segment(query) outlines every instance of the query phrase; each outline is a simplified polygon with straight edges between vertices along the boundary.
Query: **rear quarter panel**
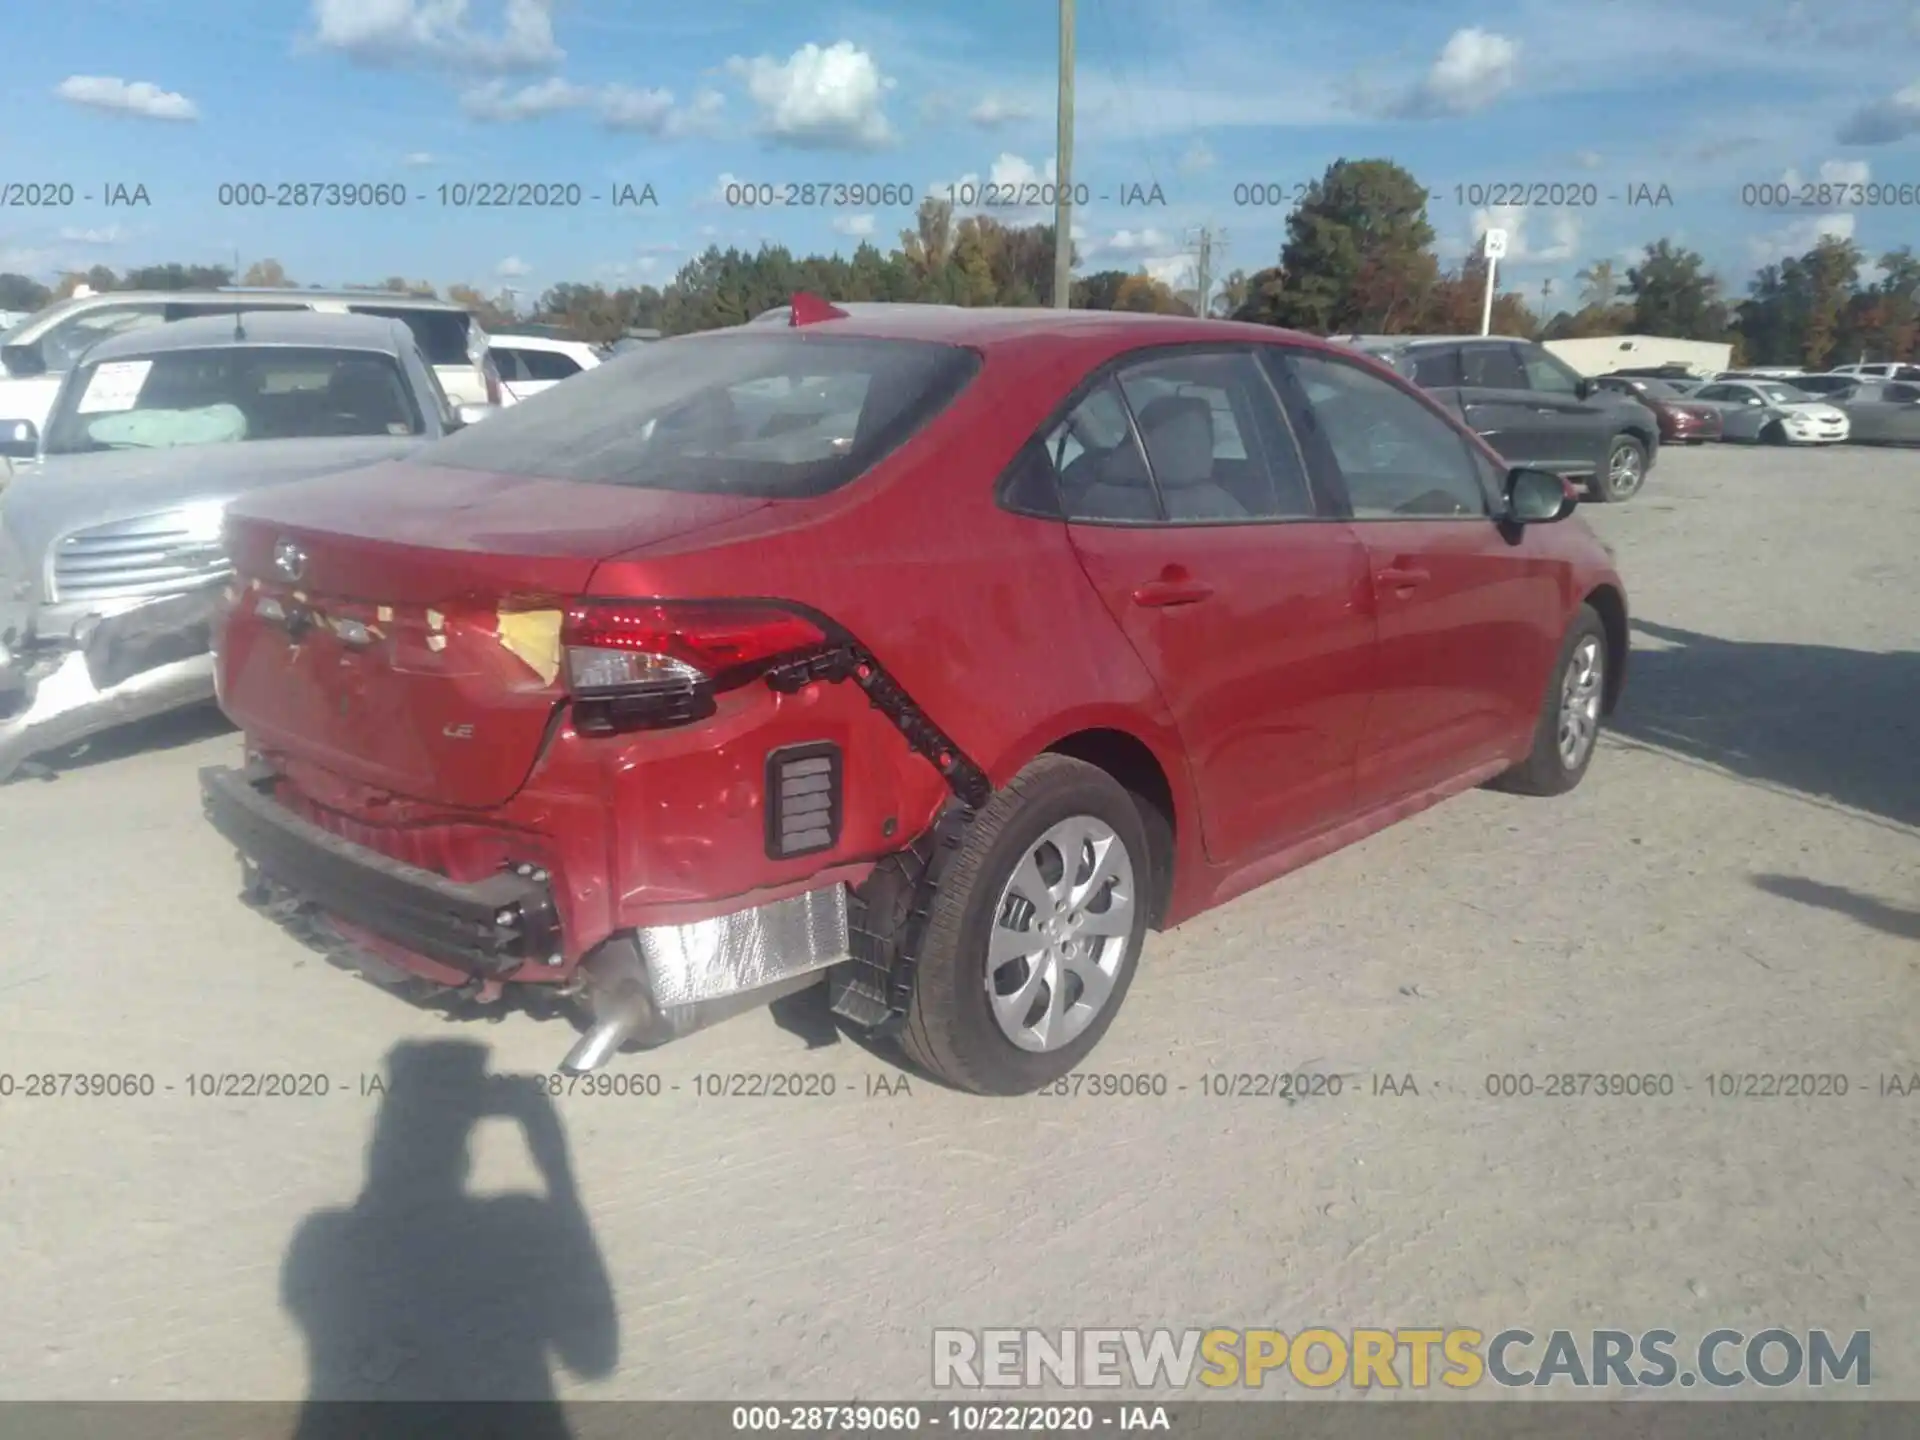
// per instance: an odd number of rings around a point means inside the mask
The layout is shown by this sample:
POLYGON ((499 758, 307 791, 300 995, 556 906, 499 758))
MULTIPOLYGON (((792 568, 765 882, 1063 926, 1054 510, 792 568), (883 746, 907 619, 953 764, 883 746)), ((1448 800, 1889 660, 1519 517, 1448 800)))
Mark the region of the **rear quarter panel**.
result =
MULTIPOLYGON (((1036 341, 1023 349, 1018 363, 989 361, 959 400, 869 476, 818 500, 775 504, 726 526, 630 553, 602 564, 590 586, 597 594, 756 595, 800 602, 824 613, 850 630, 938 726, 1001 787, 1036 754, 1081 729, 1118 729, 1148 745, 1166 773, 1179 812, 1191 805, 1184 759, 1160 693, 1080 569, 1062 522, 1016 515, 998 507, 994 491, 1002 470, 1092 364, 1083 343, 1036 341)), ((932 767, 891 736, 884 743, 904 757, 899 771, 913 830, 931 820, 948 793, 932 767)))

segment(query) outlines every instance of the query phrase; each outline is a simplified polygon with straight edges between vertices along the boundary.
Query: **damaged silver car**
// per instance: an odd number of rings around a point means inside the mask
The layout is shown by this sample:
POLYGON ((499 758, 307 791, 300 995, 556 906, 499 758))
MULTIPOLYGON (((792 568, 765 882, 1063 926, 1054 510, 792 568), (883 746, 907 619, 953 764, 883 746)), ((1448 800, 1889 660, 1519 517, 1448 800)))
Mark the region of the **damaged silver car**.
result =
POLYGON ((405 324, 392 319, 299 312, 239 312, 123 334, 94 345, 66 377, 42 435, 4 437, 12 447, 36 451, 38 461, 0 492, 0 782, 31 761, 114 727, 215 698, 209 624, 230 569, 220 540, 224 506, 243 492, 396 458, 488 412, 452 405, 405 324))

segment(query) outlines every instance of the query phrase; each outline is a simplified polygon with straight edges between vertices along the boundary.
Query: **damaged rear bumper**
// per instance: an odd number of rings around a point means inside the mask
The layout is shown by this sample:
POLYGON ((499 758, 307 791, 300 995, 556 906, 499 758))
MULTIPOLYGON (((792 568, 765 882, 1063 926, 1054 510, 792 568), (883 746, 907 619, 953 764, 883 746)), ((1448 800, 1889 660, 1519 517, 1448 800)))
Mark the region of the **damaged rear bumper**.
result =
POLYGON ((0 782, 9 777, 23 761, 127 723, 143 720, 214 698, 215 686, 209 635, 219 595, 217 587, 147 603, 105 618, 88 618, 71 636, 0 647, 0 782))
MULTIPOLYGON (((503 982, 552 982, 567 956, 549 876, 522 866, 473 882, 458 882, 334 835, 273 799, 274 775, 265 768, 210 767, 199 772, 203 807, 210 822, 237 848, 249 873, 251 898, 285 918, 303 911, 467 977, 471 994, 498 993, 503 982)), ((620 931, 591 949, 569 979, 567 992, 584 1000, 590 1020, 588 1031, 561 1064, 575 1074, 599 1068, 627 1043, 660 1044, 818 982, 829 968, 851 958, 848 893, 844 885, 832 885, 690 923, 620 931)), ((384 947, 366 966, 376 975, 387 968, 384 947)))

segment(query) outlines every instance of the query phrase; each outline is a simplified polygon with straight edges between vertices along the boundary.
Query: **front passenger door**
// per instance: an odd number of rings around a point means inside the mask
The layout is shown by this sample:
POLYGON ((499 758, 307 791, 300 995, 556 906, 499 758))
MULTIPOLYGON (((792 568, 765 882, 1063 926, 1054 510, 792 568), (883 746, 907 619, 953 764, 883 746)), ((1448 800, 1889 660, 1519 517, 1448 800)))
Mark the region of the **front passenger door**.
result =
POLYGON ((1462 408, 1466 423, 1512 464, 1545 464, 1553 447, 1546 422, 1540 414, 1513 343, 1501 340, 1469 342, 1461 346, 1462 408))
POLYGON ((1538 345, 1517 346, 1543 439, 1542 450, 1534 462, 1564 474, 1587 474, 1604 464, 1612 434, 1611 417, 1615 407, 1606 399, 1583 398, 1580 375, 1538 345))
POLYGON ((1358 760, 1357 800, 1364 813, 1456 782, 1473 770, 1513 754, 1531 732, 1559 644, 1561 564, 1540 555, 1525 529, 1511 541, 1493 520, 1504 477, 1462 434, 1414 395, 1356 364, 1327 354, 1292 353, 1282 393, 1293 410, 1316 479, 1343 490, 1370 563, 1379 637, 1375 692, 1369 707, 1358 760))

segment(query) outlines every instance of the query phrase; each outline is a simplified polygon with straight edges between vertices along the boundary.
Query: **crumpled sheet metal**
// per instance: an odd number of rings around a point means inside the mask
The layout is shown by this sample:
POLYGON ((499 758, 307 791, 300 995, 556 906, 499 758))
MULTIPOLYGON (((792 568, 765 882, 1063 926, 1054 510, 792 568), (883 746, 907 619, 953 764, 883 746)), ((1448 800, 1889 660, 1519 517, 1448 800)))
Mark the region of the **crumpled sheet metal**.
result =
POLYGON ((851 957, 846 886, 834 885, 701 922, 640 929, 636 937, 648 969, 655 1004, 666 1007, 737 994, 839 963, 851 957))

